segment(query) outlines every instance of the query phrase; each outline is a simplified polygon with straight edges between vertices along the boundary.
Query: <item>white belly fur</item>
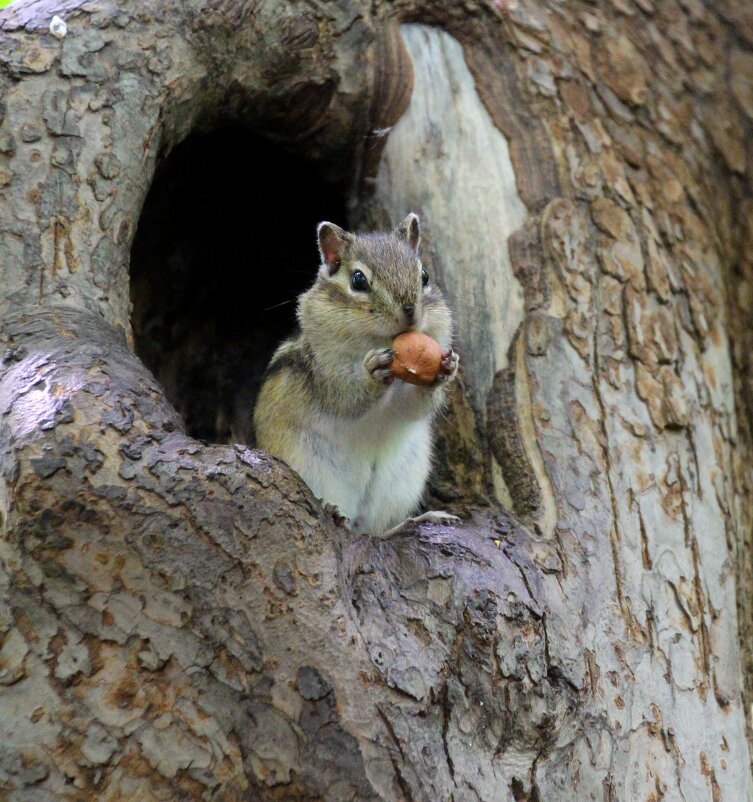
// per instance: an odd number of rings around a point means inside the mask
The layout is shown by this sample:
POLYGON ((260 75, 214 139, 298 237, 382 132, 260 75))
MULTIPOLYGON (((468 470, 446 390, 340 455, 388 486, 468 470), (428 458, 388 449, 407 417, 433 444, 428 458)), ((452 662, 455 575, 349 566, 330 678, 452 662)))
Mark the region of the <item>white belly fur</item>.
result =
POLYGON ((400 522, 415 511, 420 502, 430 467, 431 453, 431 419, 427 412, 417 417, 409 413, 416 404, 416 387, 397 382, 390 387, 377 405, 361 418, 350 421, 322 415, 309 422, 309 428, 300 435, 309 442, 301 443, 300 456, 306 455, 306 461, 294 459, 291 463, 316 495, 326 502, 334 504, 352 521, 357 530, 377 534, 400 522))

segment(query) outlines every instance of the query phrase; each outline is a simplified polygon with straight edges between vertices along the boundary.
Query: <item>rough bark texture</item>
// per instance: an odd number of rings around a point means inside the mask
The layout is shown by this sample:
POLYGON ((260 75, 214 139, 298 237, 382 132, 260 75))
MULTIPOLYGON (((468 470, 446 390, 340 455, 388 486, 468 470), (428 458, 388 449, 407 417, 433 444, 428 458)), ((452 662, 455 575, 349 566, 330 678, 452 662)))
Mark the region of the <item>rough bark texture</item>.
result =
POLYGON ((552 800, 749 800, 752 796, 742 677, 750 683, 753 618, 750 397, 753 204, 750 200, 753 18, 744 3, 656 0, 441 3, 81 2, 55 3, 69 24, 65 40, 50 37, 48 3, 18 0, 0 13, 0 356, 0 799, 17 800, 552 800), (443 433, 434 491, 464 507, 468 523, 455 529, 430 527, 384 540, 352 536, 285 466, 246 446, 204 445, 183 434, 183 422, 131 348, 128 263, 134 231, 157 161, 190 132, 235 120, 302 156, 349 190, 353 222, 387 221, 415 207, 427 222, 426 251, 457 309, 465 370, 443 433))

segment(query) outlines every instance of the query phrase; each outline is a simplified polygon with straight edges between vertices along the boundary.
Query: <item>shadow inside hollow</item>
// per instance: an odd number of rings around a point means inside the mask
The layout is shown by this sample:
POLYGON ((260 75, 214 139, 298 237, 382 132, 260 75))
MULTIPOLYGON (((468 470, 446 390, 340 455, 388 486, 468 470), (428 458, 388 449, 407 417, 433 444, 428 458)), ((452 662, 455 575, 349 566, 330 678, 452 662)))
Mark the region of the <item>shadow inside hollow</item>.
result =
POLYGON ((315 225, 326 218, 345 226, 345 203, 337 189, 325 183, 310 165, 242 128, 224 128, 208 134, 196 134, 177 146, 159 167, 144 206, 132 250, 131 265, 132 320, 137 353, 165 388, 166 395, 184 419, 189 436, 210 441, 253 443, 251 415, 263 372, 277 344, 295 329, 295 297, 313 283, 319 263, 315 225))

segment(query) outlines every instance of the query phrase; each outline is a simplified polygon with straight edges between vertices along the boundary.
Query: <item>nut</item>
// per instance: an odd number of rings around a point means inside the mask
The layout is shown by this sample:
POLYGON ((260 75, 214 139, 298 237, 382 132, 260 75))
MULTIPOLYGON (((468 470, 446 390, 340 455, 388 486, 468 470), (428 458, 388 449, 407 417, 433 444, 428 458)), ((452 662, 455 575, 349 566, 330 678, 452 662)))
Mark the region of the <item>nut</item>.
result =
POLYGON ((391 370, 398 379, 414 385, 429 385, 435 382, 440 371, 442 362, 442 349, 436 341, 421 332, 409 331, 398 335, 393 342, 394 357, 391 366, 391 370))

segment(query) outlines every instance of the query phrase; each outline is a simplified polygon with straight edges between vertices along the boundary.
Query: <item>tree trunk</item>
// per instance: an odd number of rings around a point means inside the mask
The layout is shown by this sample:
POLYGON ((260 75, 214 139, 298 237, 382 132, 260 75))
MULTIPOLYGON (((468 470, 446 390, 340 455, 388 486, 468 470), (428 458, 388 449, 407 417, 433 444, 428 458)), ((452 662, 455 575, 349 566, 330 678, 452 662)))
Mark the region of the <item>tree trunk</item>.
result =
MULTIPOLYGON (((364 3, 66 0, 55 5, 69 28, 61 40, 49 34, 49 3, 18 0, 0 12, 0 533, 0 799, 525 801, 751 800, 746 710, 753 688, 751 401, 753 281, 750 141, 753 112, 753 17, 743 1, 649 0, 364 3), (431 493, 466 519, 458 528, 429 526, 386 539, 352 535, 285 465, 246 445, 208 444, 190 437, 172 403, 133 349, 128 260, 155 167, 189 134, 236 122, 310 163, 346 194, 353 226, 384 225, 415 209, 426 225, 425 252, 456 313, 463 373, 442 429, 431 493)), ((253 271, 260 231, 239 231, 253 271)))

